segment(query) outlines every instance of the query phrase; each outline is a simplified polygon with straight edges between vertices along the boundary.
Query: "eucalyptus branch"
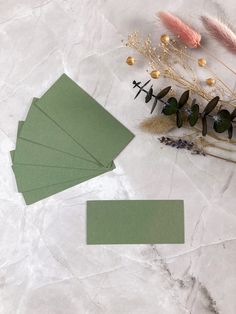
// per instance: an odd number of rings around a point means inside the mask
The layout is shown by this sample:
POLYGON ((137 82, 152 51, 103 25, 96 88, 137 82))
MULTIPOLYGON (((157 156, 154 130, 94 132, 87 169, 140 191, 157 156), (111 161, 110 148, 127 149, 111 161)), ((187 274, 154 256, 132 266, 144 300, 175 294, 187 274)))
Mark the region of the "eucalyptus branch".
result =
POLYGON ((209 114, 215 109, 217 105, 220 100, 219 96, 212 98, 204 108, 204 110, 200 113, 200 108, 195 99, 194 98, 190 106, 188 103, 189 97, 189 90, 185 91, 181 96, 179 100, 174 97, 170 97, 166 102, 162 99, 168 94, 171 89, 171 85, 161 90, 156 96, 153 92, 153 86, 152 84, 148 91, 144 88, 149 84, 151 80, 149 80, 142 85, 141 86, 141 82, 136 82, 134 79, 133 84, 133 88, 138 88, 139 90, 135 97, 135 99, 139 96, 141 92, 146 94, 145 100, 146 104, 154 98, 153 105, 151 111, 152 114, 159 101, 164 105, 162 109, 162 113, 166 115, 176 115, 176 123, 178 128, 183 127, 183 112, 187 115, 187 119, 191 127, 195 126, 200 118, 202 122, 202 134, 204 137, 207 133, 208 126, 207 125, 207 117, 209 117, 214 121, 213 126, 214 130, 218 133, 223 133, 224 131, 228 131, 228 138, 232 139, 233 133, 233 125, 236 121, 232 121, 236 118, 236 108, 231 113, 225 109, 219 109, 216 115, 209 114))

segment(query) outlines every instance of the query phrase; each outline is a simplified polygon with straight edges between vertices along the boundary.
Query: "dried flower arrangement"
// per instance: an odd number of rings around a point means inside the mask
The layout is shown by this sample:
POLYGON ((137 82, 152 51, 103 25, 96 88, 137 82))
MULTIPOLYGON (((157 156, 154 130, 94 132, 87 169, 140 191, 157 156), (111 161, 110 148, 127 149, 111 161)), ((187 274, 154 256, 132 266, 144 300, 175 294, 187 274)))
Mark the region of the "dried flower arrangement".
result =
MULTIPOLYGON (((162 115, 157 115, 151 118, 144 120, 141 124, 142 129, 157 134, 165 134, 175 127, 195 128, 195 139, 191 137, 191 142, 195 150, 201 152, 201 155, 208 155, 202 148, 198 148, 199 140, 199 134, 204 136, 208 133, 209 136, 220 141, 226 140, 215 135, 208 131, 208 123, 212 122, 213 130, 218 133, 228 132, 228 137, 232 145, 236 143, 232 138, 236 115, 236 94, 234 90, 208 66, 206 58, 202 58, 196 59, 191 53, 190 49, 200 48, 207 51, 201 44, 201 35, 196 31, 177 17, 167 12, 161 12, 157 14, 163 23, 175 37, 165 34, 161 35, 160 42, 157 47, 152 43, 150 36, 144 39, 141 38, 138 32, 130 33, 126 46, 133 49, 144 57, 148 62, 151 69, 150 74, 151 78, 156 79, 162 77, 173 83, 176 88, 181 88, 185 90, 177 101, 175 91, 169 86, 165 88, 155 95, 153 89, 153 84, 147 91, 145 88, 150 82, 150 80, 143 85, 139 82, 133 81, 134 88, 140 88, 135 98, 142 92, 146 94, 145 101, 147 103, 153 99, 153 105, 151 111, 153 114, 158 102, 162 103, 162 115), (197 77, 195 66, 201 66, 210 76, 203 81, 197 77), (163 100, 168 93, 170 96, 167 100, 163 100)), ((201 17, 202 21, 204 25, 213 37, 218 39, 226 48, 235 53, 236 49, 236 36, 230 28, 221 22, 210 17, 201 17)), ((225 68, 236 74, 236 72, 214 56, 213 57, 209 51, 209 55, 225 66, 225 68)), ((126 61, 128 65, 133 65, 135 61, 134 57, 129 56, 126 61)), ((204 147, 215 145, 204 139, 204 147)), ((168 141, 163 141, 164 144, 179 148, 179 145, 170 145, 168 141)), ((177 142, 183 139, 170 139, 177 142)), ((236 162, 236 155, 234 160, 229 160, 236 162)), ((219 148, 218 143, 215 147, 219 148)), ((221 150, 227 149, 220 147, 221 150)), ((209 155, 215 155, 211 153, 209 155)))

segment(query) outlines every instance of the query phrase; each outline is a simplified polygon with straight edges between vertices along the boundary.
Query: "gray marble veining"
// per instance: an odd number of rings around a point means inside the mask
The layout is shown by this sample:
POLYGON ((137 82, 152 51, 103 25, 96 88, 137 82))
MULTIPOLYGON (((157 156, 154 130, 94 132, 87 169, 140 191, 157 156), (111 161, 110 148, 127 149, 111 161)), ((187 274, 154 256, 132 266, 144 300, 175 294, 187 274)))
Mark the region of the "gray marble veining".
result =
MULTIPOLYGON (((178 1, 128 0, 124 1, 60 0, 11 0, 0 3, 0 109, 0 250, 0 314, 76 314, 81 313, 140 314, 236 314, 236 215, 235 196, 236 176, 234 164, 207 157, 194 156, 186 152, 162 146, 155 136, 143 133, 137 126, 144 116, 148 116, 149 110, 140 99, 133 101, 132 79, 146 79, 145 68, 142 64, 131 69, 123 62, 130 53, 121 42, 131 30, 140 30, 145 34, 150 33, 158 38, 162 30, 155 24, 155 12, 164 9, 176 12, 197 25, 197 17, 202 11, 226 16, 235 24, 235 1, 178 1), (11 168, 9 152, 14 146, 18 121, 25 117, 33 96, 39 97, 62 72, 66 72, 107 109, 136 134, 135 138, 116 160, 117 168, 112 172, 74 187, 31 206, 25 206, 23 199, 17 191, 11 168), (85 246, 85 202, 89 199, 155 199, 185 199, 185 223, 186 243, 181 245, 85 246)), ((234 65, 234 57, 211 41, 214 52, 234 65)), ((227 73, 226 79, 230 82, 235 79, 227 73)))

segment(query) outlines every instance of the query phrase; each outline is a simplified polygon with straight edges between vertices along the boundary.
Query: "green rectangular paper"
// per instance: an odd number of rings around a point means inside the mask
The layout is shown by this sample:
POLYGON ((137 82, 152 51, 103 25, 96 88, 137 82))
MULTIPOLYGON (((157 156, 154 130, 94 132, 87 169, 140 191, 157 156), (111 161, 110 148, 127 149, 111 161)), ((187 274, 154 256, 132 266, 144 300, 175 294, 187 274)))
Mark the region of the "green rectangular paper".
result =
MULTIPOLYGON (((85 181, 87 181, 99 175, 102 175, 103 173, 97 173, 95 174, 86 176, 82 178, 70 181, 68 181, 57 184, 46 186, 39 188, 23 192, 22 193, 25 201, 27 205, 29 205, 39 201, 50 196, 65 190, 76 185, 85 181)), ((112 162, 110 169, 106 169, 106 171, 104 171, 104 173, 111 170, 112 170, 116 167, 115 166, 112 162)), ((14 155, 14 151, 11 151, 11 156, 13 159, 14 155)))
MULTIPOLYGON (((45 198, 55 194, 71 187, 78 184, 91 179, 106 172, 114 169, 115 167, 113 163, 110 164, 109 167, 105 168, 100 165, 96 164, 95 161, 85 160, 75 156, 55 150, 45 147, 42 145, 27 141, 27 140, 19 138, 17 142, 17 152, 15 156, 15 151, 11 151, 11 155, 13 162, 15 158, 15 163, 29 163, 34 164, 36 163, 49 166, 50 165, 66 167, 72 167, 79 168, 82 166, 90 166, 91 169, 100 170, 99 172, 97 171, 92 172, 89 170, 87 175, 76 179, 69 182, 67 177, 63 177, 63 182, 51 185, 44 186, 40 188, 34 189, 32 191, 32 185, 30 185, 30 190, 22 192, 23 196, 25 200, 26 204, 31 204, 45 198), (46 159, 49 152, 50 156, 54 156, 54 161, 52 158, 46 159), (23 145, 19 147, 19 143, 23 143, 23 145), (45 151, 47 153, 45 156, 45 151)), ((17 136, 19 136, 24 123, 23 121, 19 121, 17 136)), ((48 167, 47 172, 51 173, 48 167)), ((73 145, 78 145, 74 142, 73 140, 73 145)), ((39 176, 36 181, 39 182, 39 176)), ((28 177, 29 173, 25 175, 28 177)), ((80 146, 78 150, 81 150, 80 146)))
POLYGON ((53 149, 75 156, 82 159, 91 161, 97 164, 101 164, 95 160, 91 154, 87 152, 67 134, 51 119, 36 106, 38 99, 34 98, 30 108, 27 115, 26 119, 18 134, 19 138, 21 138, 47 147, 53 149))
POLYGON ((12 168, 13 168, 15 174, 18 191, 22 192, 40 188, 60 183, 79 179, 78 180, 79 184, 80 183, 86 180, 83 179, 89 177, 91 178, 104 173, 115 168, 112 166, 109 170, 108 168, 100 170, 90 170, 66 168, 54 167, 37 166, 27 165, 21 165, 13 164, 12 168))
POLYGON ((91 154, 94 158, 105 166, 111 162, 132 139, 135 136, 99 104, 73 81, 67 76, 64 73, 45 94, 36 102, 36 106, 42 110, 46 114, 59 126, 77 142, 85 150, 91 154))
POLYGON ((13 159, 14 164, 26 164, 33 165, 50 166, 83 169, 105 170, 106 168, 101 165, 95 164, 94 162, 78 158, 78 157, 74 156, 49 148, 45 146, 28 141, 24 139, 18 138, 16 144, 16 148, 13 159))
POLYGON ((184 243, 184 209, 182 200, 117 200, 112 201, 87 201, 87 244, 155 244, 184 243))
MULTIPOLYGON (((17 150, 11 152, 11 156, 14 163, 14 165, 24 164, 27 165, 37 165, 59 167, 68 167, 80 169, 87 169, 82 167, 81 163, 85 163, 84 167, 89 165, 91 169, 88 169, 88 172, 83 171, 82 178, 81 177, 81 173, 76 181, 76 184, 80 183, 98 175, 114 169, 115 165, 112 163, 109 168, 102 167, 91 162, 83 160, 79 158, 57 151, 51 149, 19 138, 17 141, 17 150), (93 172, 90 170, 92 169, 96 170, 93 172)), ((23 179, 28 179, 28 177, 32 175, 31 170, 29 172, 29 167, 21 167, 24 171, 20 174, 23 179)), ((43 185, 43 189, 50 186, 51 182, 49 186, 45 186, 45 177, 43 174, 43 178, 41 176, 41 180, 43 179, 42 185, 40 184, 40 188, 43 185)), ((41 194, 45 195, 45 192, 41 193, 43 191, 34 191, 33 195, 37 194, 37 200, 41 194)), ((52 169, 54 174, 55 167, 54 169, 49 168, 45 169, 47 174, 52 175, 52 169)), ((23 121, 19 121, 18 135, 20 132, 20 130, 23 125, 23 121)), ((63 178, 62 183, 68 185, 68 180, 67 176, 63 178)), ((63 184, 62 185, 56 187, 54 183, 53 192, 58 187, 62 190, 63 184)), ((19 181, 19 173, 16 173, 17 182, 19 181)), ((38 176, 36 181, 38 182, 40 181, 40 176, 38 176)), ((18 183, 19 190, 21 190, 21 184, 18 183)), ((65 170, 63 168, 61 172, 65 174, 65 170)), ((33 181, 35 184, 35 175, 33 181)), ((41 168, 37 168, 41 172, 41 168)), ((46 195, 48 195, 49 191, 47 191, 46 195)), ((32 191, 32 185, 30 189, 32 191)), ((30 194, 30 190, 27 194, 30 194)))
MULTIPOLYGON (((94 163, 94 162, 76 157, 77 156, 70 155, 47 147, 21 138, 17 138, 16 145, 16 150, 11 155, 13 164, 20 164, 37 165, 44 166, 67 167, 71 168, 84 169, 105 170, 103 166, 94 163)), ((17 135, 19 136, 24 123, 23 121, 19 121, 17 135)))
POLYGON ((17 139, 19 137, 21 130, 24 124, 24 121, 19 121, 18 124, 17 135, 17 139))
MULTIPOLYGON (((74 180, 57 184, 44 187, 40 188, 41 189, 36 189, 24 192, 22 192, 22 194, 27 205, 33 204, 34 203, 65 190, 74 186, 80 183, 81 183, 82 180, 78 179, 74 180)), ((88 176, 83 178, 83 181, 87 181, 101 174, 97 174, 96 176, 90 177, 88 176)))
MULTIPOLYGON (((61 183, 54 185, 49 186, 38 189, 22 192, 22 194, 24 198, 26 204, 29 205, 39 201, 48 197, 56 194, 74 186, 78 184, 79 183, 78 180, 72 180, 74 181, 70 181, 61 183)), ((87 178, 88 181, 91 178, 87 178)))

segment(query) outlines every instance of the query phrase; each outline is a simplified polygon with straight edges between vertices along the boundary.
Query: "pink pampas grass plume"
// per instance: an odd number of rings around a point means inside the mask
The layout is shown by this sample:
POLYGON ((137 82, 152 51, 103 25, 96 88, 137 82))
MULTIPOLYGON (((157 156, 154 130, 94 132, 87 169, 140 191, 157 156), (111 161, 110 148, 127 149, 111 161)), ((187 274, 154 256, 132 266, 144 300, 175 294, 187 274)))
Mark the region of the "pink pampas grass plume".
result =
POLYGON ((170 13, 166 11, 162 11, 158 13, 157 14, 163 23, 170 31, 181 39, 181 40, 187 47, 192 48, 196 48, 200 46, 201 36, 201 35, 190 27, 177 17, 170 13))
POLYGON ((208 16, 201 16, 201 19, 205 27, 214 38, 222 44, 229 50, 235 54, 236 54, 236 35, 227 25, 215 18, 208 16))

